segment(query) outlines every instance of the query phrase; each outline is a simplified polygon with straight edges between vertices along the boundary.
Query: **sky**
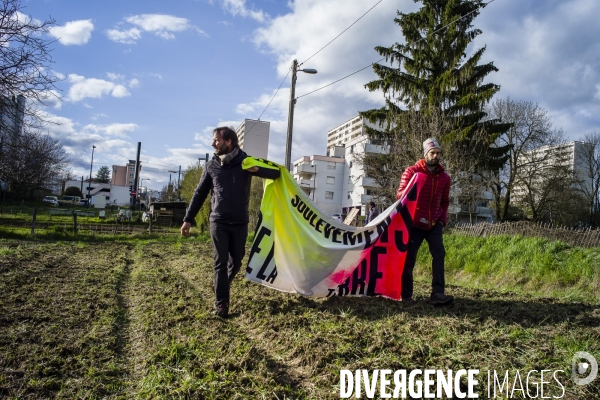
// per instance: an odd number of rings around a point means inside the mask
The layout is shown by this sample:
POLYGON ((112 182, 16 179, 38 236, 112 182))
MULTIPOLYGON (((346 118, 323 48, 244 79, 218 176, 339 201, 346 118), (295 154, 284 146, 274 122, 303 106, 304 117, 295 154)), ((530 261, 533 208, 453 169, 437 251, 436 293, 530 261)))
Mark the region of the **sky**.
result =
MULTIPOLYGON (((53 43, 51 70, 62 79, 56 85, 59 99, 49 100, 43 110, 51 122, 47 133, 59 139, 71 157, 71 169, 76 176, 89 176, 93 145, 93 177, 101 166, 123 165, 136 157, 137 143, 141 141, 142 185, 157 190, 176 178, 179 167, 184 171, 211 150, 212 130, 219 125, 237 127, 244 118, 270 121, 269 160, 284 164, 290 84, 287 74, 294 58, 304 67, 319 70, 315 76, 298 72, 292 151, 292 161, 306 155, 325 155, 327 131, 361 112, 384 105, 382 92, 369 92, 363 85, 376 78, 371 67, 309 95, 303 95, 353 73, 381 59, 373 48, 404 41, 399 26, 394 23, 397 11, 412 12, 422 5, 411 0, 297 0, 293 1, 197 0, 128 0, 124 1, 22 0, 22 12, 37 20, 55 19, 56 23, 48 34, 53 43), (325 45, 349 27, 339 38, 325 45)), ((467 51, 487 47, 481 63, 493 61, 498 70, 485 80, 502 86, 496 97, 535 102, 550 112, 555 128, 562 128, 571 140, 579 140, 588 132, 600 131, 600 14, 599 0, 492 0, 474 21, 474 26, 482 31, 467 51)))

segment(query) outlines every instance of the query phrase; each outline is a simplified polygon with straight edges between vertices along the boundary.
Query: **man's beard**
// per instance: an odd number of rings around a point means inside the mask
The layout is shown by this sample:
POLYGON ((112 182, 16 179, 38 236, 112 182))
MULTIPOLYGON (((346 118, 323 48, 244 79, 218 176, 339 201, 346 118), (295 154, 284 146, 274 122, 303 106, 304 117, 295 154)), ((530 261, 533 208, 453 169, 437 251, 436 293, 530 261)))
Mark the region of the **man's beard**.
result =
POLYGON ((436 166, 438 165, 439 161, 434 159, 435 160, 426 160, 426 164, 431 167, 436 166))
POLYGON ((215 148, 215 153, 218 155, 223 155, 229 153, 229 149, 228 149, 227 145, 224 145, 219 148, 215 148))

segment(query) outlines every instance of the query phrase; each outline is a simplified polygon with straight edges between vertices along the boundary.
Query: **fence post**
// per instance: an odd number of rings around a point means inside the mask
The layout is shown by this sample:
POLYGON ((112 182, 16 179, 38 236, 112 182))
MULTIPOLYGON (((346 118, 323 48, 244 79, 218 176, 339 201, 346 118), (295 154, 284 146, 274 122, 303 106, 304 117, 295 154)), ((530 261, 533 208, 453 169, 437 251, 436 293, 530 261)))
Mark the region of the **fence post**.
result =
POLYGON ((37 212, 37 208, 35 207, 33 211, 32 222, 31 230, 31 234, 33 235, 35 234, 36 216, 37 212))
POLYGON ((77 215, 74 211, 73 213, 73 233, 76 234, 77 234, 77 215))
POLYGON ((152 233, 152 218, 150 215, 149 220, 149 233, 152 233))

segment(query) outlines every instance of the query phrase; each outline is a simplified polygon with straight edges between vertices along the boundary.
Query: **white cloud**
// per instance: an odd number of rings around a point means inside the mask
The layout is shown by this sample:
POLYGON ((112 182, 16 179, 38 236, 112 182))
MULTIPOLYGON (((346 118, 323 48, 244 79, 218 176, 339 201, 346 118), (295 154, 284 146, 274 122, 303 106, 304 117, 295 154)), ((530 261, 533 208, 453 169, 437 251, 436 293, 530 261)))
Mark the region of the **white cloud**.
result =
POLYGON ((138 127, 138 125, 133 123, 114 123, 107 125, 101 125, 89 124, 83 127, 83 130, 86 131, 100 134, 109 136, 124 137, 128 137, 128 133, 135 131, 138 127))
POLYGON ((208 37, 205 32, 191 24, 188 19, 164 14, 142 14, 124 18, 127 23, 134 25, 134 27, 125 30, 113 29, 107 31, 107 35, 109 39, 119 43, 132 44, 136 43, 141 37, 142 32, 151 32, 164 39, 169 40, 175 39, 174 32, 182 32, 188 30, 195 30, 201 35, 208 37))
POLYGON ((132 29, 124 30, 110 29, 106 31, 107 37, 111 40, 115 42, 126 44, 135 44, 137 40, 141 39, 141 31, 136 28, 130 28, 132 29))
POLYGON ((108 115, 103 113, 95 113, 91 118, 92 120, 96 120, 100 118, 108 118, 108 115))
POLYGON ((91 37, 91 34, 94 29, 93 21, 89 20, 80 20, 68 22, 63 26, 55 26, 49 28, 49 34, 58 40, 62 45, 81 45, 87 43, 91 37))
POLYGON ((115 97, 119 98, 126 97, 130 96, 130 94, 126 87, 122 85, 116 85, 112 91, 112 96, 115 97))
MULTIPOLYGON (((303 62, 347 28, 372 6, 361 2, 305 0, 297 0, 290 4, 291 11, 268 21, 266 25, 256 30, 252 41, 262 50, 275 56, 277 63, 276 68, 281 82, 288 72, 293 59, 303 62), (305 21, 311 21, 309 30, 305 21)), ((345 33, 301 67, 318 69, 318 75, 298 73, 296 88, 297 97, 317 89, 367 66, 381 57, 374 50, 374 46, 388 46, 402 40, 400 28, 393 21, 397 9, 407 13, 418 8, 412 0, 402 0, 394 2, 382 2, 345 33)), ((297 100, 295 109, 292 160, 304 155, 325 154, 327 130, 352 117, 360 111, 382 106, 384 102, 382 93, 371 93, 363 86, 376 77, 370 67, 365 70, 324 89, 297 100)), ((270 139, 269 158, 282 163, 285 150, 289 96, 289 75, 261 119, 270 122, 270 139)), ((273 96, 280 82, 273 85, 275 86, 251 101, 236 106, 236 112, 246 118, 258 118, 273 96)))
POLYGON ((140 83, 138 79, 134 78, 129 81, 129 87, 130 87, 134 88, 139 87, 140 83))
POLYGON ((125 76, 120 74, 109 72, 107 72, 107 76, 110 80, 115 81, 123 81, 125 78, 125 76))
POLYGON ((68 79, 72 84, 68 93, 68 100, 74 102, 80 101, 86 98, 100 98, 106 95, 111 95, 114 97, 125 97, 130 95, 125 86, 109 81, 93 78, 86 78, 82 76, 74 74, 69 74, 68 79))
POLYGON ((251 18, 259 22, 265 22, 269 16, 261 10, 258 11, 250 10, 246 7, 246 0, 222 0, 223 8, 234 16, 238 16, 247 17, 251 18))
POLYGON ((153 77, 155 77, 159 79, 160 80, 164 79, 163 78, 162 75, 161 75, 157 73, 150 73, 149 75, 153 77))

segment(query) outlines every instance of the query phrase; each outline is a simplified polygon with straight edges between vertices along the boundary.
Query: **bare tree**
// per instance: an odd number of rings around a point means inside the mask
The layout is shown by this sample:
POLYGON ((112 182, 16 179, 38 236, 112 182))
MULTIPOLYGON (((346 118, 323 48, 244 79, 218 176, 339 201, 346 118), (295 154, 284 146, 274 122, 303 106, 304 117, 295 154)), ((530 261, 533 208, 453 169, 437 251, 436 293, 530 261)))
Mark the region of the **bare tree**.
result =
POLYGON ((538 174, 557 172, 546 168, 545 164, 549 158, 554 156, 552 152, 533 153, 535 149, 545 146, 555 146, 565 143, 563 130, 553 128, 551 118, 546 110, 542 108, 536 103, 525 101, 517 101, 508 98, 504 99, 498 99, 489 105, 488 110, 489 117, 513 125, 510 129, 496 140, 498 147, 510 146, 508 163, 500 171, 492 171, 488 177, 495 198, 496 217, 499 221, 509 219, 509 212, 514 193, 515 185, 524 185, 531 188, 529 205, 535 210, 538 206, 531 206, 535 203, 534 198, 547 198, 539 193, 533 197, 534 192, 544 191, 538 187, 535 191, 531 185, 538 174))
POLYGON ((43 103, 48 97, 53 95, 54 85, 59 79, 49 68, 52 62, 51 49, 52 40, 47 39, 48 29, 55 24, 55 20, 51 18, 45 21, 39 21, 28 16, 23 13, 24 8, 19 0, 0 0, 0 92, 6 95, 22 95, 28 99, 43 103))
POLYGON ((600 217, 600 132, 593 132, 585 135, 583 141, 584 143, 580 152, 577 153, 576 162, 576 171, 580 174, 581 182, 579 189, 586 203, 586 207, 589 213, 588 218, 588 223, 593 227, 598 226, 600 217))
POLYGON ((6 137, 0 152, 0 180, 7 183, 9 190, 17 195, 31 198, 36 190, 42 188, 48 181, 52 181, 55 177, 62 174, 67 166, 69 159, 63 147, 58 140, 37 130, 25 127, 21 134, 6 137))

